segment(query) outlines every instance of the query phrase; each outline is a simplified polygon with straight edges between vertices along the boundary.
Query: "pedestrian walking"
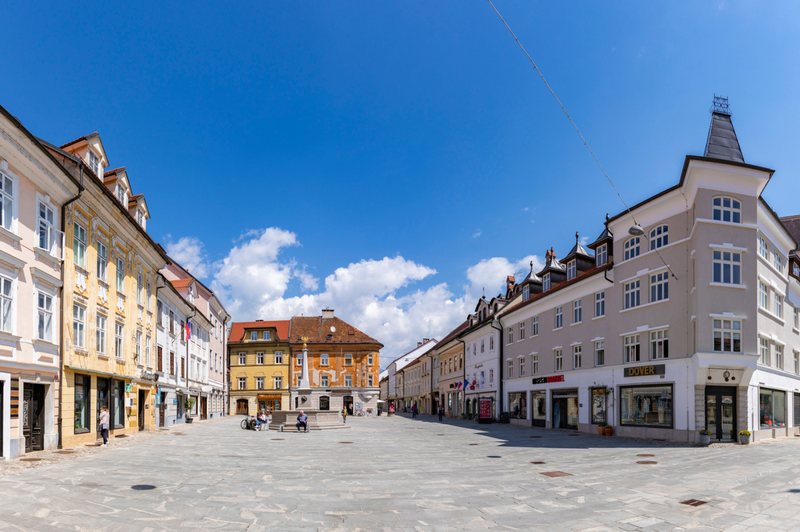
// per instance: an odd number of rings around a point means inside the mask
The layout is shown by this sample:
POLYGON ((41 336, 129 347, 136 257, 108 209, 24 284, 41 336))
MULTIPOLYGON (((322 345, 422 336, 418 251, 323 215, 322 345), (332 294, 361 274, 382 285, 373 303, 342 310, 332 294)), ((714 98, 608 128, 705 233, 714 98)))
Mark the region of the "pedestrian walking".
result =
POLYGON ((109 412, 107 406, 103 406, 99 417, 99 421, 101 433, 104 443, 101 445, 106 448, 108 444, 108 434, 110 417, 109 412))
POLYGON ((347 409, 345 405, 342 410, 343 423, 345 423, 346 425, 347 409))
POLYGON ((443 419, 444 410, 442 406, 439 406, 438 411, 438 417, 440 422, 444 420, 443 419))
POLYGON ((416 403, 412 405, 411 411, 412 415, 412 419, 416 419, 418 411, 416 403))

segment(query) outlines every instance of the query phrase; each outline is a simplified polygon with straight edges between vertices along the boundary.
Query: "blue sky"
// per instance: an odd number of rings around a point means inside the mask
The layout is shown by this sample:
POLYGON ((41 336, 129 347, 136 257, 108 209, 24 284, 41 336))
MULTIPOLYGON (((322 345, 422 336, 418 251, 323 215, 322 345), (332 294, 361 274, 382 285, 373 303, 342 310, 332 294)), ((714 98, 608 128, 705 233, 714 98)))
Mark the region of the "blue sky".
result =
MULTIPOLYGON (((59 144, 96 130, 101 134, 112 167, 126 165, 135 193, 145 193, 153 217, 147 230, 219 290, 237 319, 285 317, 295 312, 316 313, 325 305, 386 344, 384 361, 403 352, 424 336, 443 336, 470 311, 484 286, 488 295, 501 291, 503 279, 552 246, 561 257, 572 246, 576 229, 591 240, 601 231, 604 214, 623 208, 582 143, 487 2, 352 2, 218 3, 117 5, 87 2, 80 6, 15 3, 4 7, 1 103, 35 134, 59 144)), ((714 93, 730 96, 733 119, 747 162, 777 169, 764 197, 780 215, 797 214, 797 92, 800 62, 797 6, 791 3, 709 2, 551 4, 497 0, 496 5, 543 72, 630 204, 676 183, 685 154, 702 154, 710 117, 708 110, 714 93)))

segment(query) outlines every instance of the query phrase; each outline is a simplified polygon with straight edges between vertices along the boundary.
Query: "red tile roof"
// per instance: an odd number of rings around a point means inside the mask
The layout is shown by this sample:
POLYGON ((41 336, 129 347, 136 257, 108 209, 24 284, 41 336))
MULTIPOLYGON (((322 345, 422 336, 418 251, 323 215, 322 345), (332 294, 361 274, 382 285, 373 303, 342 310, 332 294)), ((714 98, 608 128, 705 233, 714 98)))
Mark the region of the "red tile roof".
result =
POLYGON ((572 279, 563 281, 560 283, 555 285, 548 291, 539 293, 530 297, 529 299, 516 304, 512 307, 504 308, 499 312, 504 316, 518 309, 528 305, 561 289, 578 282, 586 278, 602 272, 613 267, 613 261, 609 260, 608 263, 600 266, 596 266, 583 272, 572 279))
POLYGON ((341 343, 369 343, 384 346, 380 342, 340 319, 336 317, 324 318, 320 316, 312 317, 296 317, 291 318, 291 343, 302 344, 301 337, 308 337, 308 343, 328 343, 332 344, 341 343))
POLYGON ((82 136, 74 140, 61 145, 60 148, 65 148, 65 147, 76 143, 87 139, 91 136, 98 135, 98 131, 96 131, 92 133, 91 134, 82 136))
POLYGON ((275 328, 278 339, 286 342, 289 338, 290 320, 281 320, 279 321, 264 321, 242 322, 235 322, 231 324, 231 331, 229 343, 237 343, 242 341, 247 329, 256 329, 275 328))
POLYGON ((194 281, 193 277, 187 279, 171 280, 170 283, 177 289, 181 289, 187 287, 190 283, 194 281))
POLYGON ((118 173, 121 171, 125 171, 125 167, 123 166, 110 170, 108 170, 104 172, 104 176, 113 175, 118 173))

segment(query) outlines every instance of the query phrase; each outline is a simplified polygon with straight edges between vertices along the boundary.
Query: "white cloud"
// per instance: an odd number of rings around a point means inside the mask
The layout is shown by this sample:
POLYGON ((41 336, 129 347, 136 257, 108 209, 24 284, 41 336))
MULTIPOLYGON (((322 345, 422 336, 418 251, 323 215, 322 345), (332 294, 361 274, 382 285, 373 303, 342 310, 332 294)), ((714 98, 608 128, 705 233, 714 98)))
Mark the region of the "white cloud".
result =
POLYGON ((477 238, 481 236, 482 232, 479 228, 472 236, 474 237, 472 238, 477 238))
POLYGON ((204 249, 204 245, 198 238, 192 237, 182 237, 177 242, 173 242, 170 235, 167 235, 166 250, 167 254, 193 275, 202 279, 207 277, 210 272, 210 269, 204 249))
POLYGON ((474 308, 485 286, 487 298, 505 291, 506 275, 516 275, 520 281, 527 273, 533 260, 536 270, 542 267, 541 259, 532 255, 518 261, 497 257, 483 260, 466 270, 467 281, 461 294, 454 294, 445 282, 415 289, 413 285, 437 274, 435 269, 398 256, 379 259, 366 259, 337 268, 325 278, 321 287, 318 279, 291 260, 281 260, 281 254, 286 248, 300 244, 295 234, 278 228, 271 228, 241 237, 224 259, 215 264, 214 278, 211 286, 222 300, 235 321, 259 319, 287 319, 294 315, 319 315, 321 308, 332 307, 337 316, 377 339, 386 346, 381 352, 381 367, 385 367, 389 361, 413 348, 424 337, 440 339, 465 319, 474 308), (297 279, 304 294, 286 297, 293 279, 297 279))

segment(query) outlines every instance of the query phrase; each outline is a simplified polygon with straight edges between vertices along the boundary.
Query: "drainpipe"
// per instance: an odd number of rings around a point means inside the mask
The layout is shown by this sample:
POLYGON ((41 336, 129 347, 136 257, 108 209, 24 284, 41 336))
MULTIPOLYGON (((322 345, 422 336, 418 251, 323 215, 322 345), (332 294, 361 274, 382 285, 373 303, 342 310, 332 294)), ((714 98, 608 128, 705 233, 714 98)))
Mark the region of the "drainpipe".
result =
MULTIPOLYGON (((466 382, 466 358, 467 350, 466 346, 465 341, 460 338, 456 339, 462 343, 463 351, 463 358, 464 362, 462 368, 463 369, 462 382, 466 382)), ((463 391, 464 395, 464 400, 462 404, 462 414, 465 414, 466 396, 466 384, 463 391)))
MULTIPOLYGON (((59 300, 61 307, 59 326, 60 341, 59 346, 60 361, 59 376, 60 381, 59 386, 59 397, 58 436, 58 447, 63 448, 62 408, 63 404, 64 382, 64 333, 63 329, 64 323, 64 315, 65 311, 64 307, 63 288, 65 279, 64 274, 65 270, 63 260, 64 250, 66 246, 66 242, 62 242, 62 250, 61 281, 62 285, 59 289, 59 300)), ((61 225, 65 230, 66 207, 80 198, 84 189, 83 184, 83 165, 81 162, 80 167, 80 182, 78 194, 63 204, 61 210, 61 225)))
POLYGON ((503 379, 502 375, 503 365, 503 333, 502 324, 499 318, 496 315, 490 324, 493 329, 498 330, 499 333, 499 353, 498 376, 498 401, 499 405, 498 414, 501 414, 503 410, 503 379), (495 328, 495 323, 500 324, 501 328, 499 329, 495 328))
MULTIPOLYGON (((187 337, 185 341, 186 346, 185 365, 185 369, 186 373, 185 376, 185 382, 188 394, 191 399, 190 391, 189 378, 190 372, 190 368, 189 361, 190 363, 189 350, 189 338, 187 337)), ((196 318, 197 312, 195 307, 193 312, 192 319, 196 318)), ((186 414, 187 418, 189 416, 189 412, 187 410, 186 414)), ((187 331, 183 331, 184 335, 187 331)), ((200 397, 198 393, 198 401, 200 397)), ((188 326, 188 319, 187 324, 188 326)))

